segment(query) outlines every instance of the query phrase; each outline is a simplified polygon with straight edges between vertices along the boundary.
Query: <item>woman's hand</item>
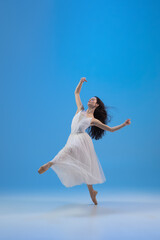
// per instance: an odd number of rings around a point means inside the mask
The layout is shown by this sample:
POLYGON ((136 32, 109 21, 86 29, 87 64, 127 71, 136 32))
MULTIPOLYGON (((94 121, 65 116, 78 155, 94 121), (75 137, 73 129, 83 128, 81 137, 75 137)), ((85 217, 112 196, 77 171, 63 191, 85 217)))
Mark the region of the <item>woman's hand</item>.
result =
POLYGON ((80 82, 82 82, 83 84, 84 81, 87 82, 86 78, 84 77, 83 76, 80 80, 80 82))
POLYGON ((80 81, 77 86, 75 90, 76 91, 74 92, 79 94, 80 93, 83 82, 86 81, 87 82, 86 78, 84 77, 83 76, 80 80, 80 81))
POLYGON ((131 124, 131 123, 130 119, 127 119, 124 124, 126 125, 124 126, 131 124))

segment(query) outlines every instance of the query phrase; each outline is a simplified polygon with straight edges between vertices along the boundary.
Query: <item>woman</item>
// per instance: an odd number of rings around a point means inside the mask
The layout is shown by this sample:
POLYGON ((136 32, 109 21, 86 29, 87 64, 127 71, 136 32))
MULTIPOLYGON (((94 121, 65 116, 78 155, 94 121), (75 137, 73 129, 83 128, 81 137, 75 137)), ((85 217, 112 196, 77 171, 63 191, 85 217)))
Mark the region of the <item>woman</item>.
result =
POLYGON ((108 114, 102 101, 96 96, 91 98, 88 102, 88 109, 85 111, 80 98, 80 93, 83 82, 87 82, 85 77, 83 77, 76 88, 75 93, 75 98, 77 106, 77 110, 75 115, 72 120, 71 128, 71 132, 65 145, 52 160, 40 167, 38 171, 41 174, 48 170, 50 168, 54 170, 58 176, 60 180, 66 187, 70 187, 84 183, 86 183, 90 194, 91 198, 95 205, 97 205, 97 201, 96 196, 98 192, 93 189, 92 184, 102 183, 106 181, 101 165, 94 149, 93 143, 91 137, 97 140, 101 138, 104 135, 105 131, 113 132, 125 126, 131 124, 130 119, 128 119, 122 124, 114 127, 110 127, 105 124, 108 120, 108 114), (88 127, 90 130, 89 134, 85 131, 88 127))

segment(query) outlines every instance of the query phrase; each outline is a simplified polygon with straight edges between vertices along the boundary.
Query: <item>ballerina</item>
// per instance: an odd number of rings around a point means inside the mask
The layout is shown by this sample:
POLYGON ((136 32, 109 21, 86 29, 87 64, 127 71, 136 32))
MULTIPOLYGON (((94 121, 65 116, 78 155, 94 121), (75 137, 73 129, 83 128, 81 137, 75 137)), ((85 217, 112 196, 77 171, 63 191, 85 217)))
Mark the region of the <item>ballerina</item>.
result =
POLYGON ((38 169, 38 173, 41 174, 45 172, 50 168, 55 171, 61 182, 65 187, 70 187, 84 183, 87 185, 92 200, 95 205, 99 204, 98 203, 96 197, 98 192, 93 189, 93 184, 97 184, 104 183, 106 179, 99 160, 96 154, 92 140, 93 139, 99 140, 104 135, 105 131, 114 132, 131 123, 130 119, 128 119, 123 123, 115 127, 111 127, 105 124, 109 122, 109 117, 108 113, 104 104, 99 97, 95 96, 91 98, 88 102, 88 109, 85 111, 80 98, 80 93, 83 82, 87 82, 86 77, 82 77, 75 91, 75 99, 77 107, 77 110, 72 120, 71 127, 71 132, 65 145, 57 154, 53 159, 42 166, 38 169), (89 129, 89 134, 84 130, 89 129))

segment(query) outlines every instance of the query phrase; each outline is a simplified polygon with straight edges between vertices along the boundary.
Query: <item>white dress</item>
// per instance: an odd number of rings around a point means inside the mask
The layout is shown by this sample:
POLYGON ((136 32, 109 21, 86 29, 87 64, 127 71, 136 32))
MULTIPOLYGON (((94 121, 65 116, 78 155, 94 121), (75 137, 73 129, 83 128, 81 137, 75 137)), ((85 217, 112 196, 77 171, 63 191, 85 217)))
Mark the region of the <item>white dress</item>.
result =
POLYGON ((101 165, 95 151, 93 143, 91 138, 85 130, 89 127, 92 118, 87 118, 85 110, 81 110, 73 117, 71 125, 71 132, 65 145, 58 153, 50 162, 55 163, 51 167, 55 172, 59 178, 62 184, 66 186, 66 187, 70 187, 84 183, 87 184, 95 184, 102 183, 106 181, 101 165))

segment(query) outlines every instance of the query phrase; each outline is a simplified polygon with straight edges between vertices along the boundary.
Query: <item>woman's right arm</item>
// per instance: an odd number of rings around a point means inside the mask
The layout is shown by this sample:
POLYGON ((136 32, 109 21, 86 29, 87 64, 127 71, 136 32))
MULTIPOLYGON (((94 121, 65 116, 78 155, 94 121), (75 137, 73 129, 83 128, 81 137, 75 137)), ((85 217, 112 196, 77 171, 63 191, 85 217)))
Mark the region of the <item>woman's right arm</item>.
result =
POLYGON ((86 78, 84 77, 82 77, 75 90, 76 91, 74 92, 79 94, 80 93, 83 82, 86 81, 87 82, 86 78))
POLYGON ((81 101, 79 93, 80 93, 83 82, 86 81, 87 82, 85 78, 81 78, 81 79, 77 87, 76 88, 75 92, 73 93, 75 93, 75 97, 77 108, 78 108, 76 113, 78 113, 81 109, 85 109, 84 108, 81 101))

